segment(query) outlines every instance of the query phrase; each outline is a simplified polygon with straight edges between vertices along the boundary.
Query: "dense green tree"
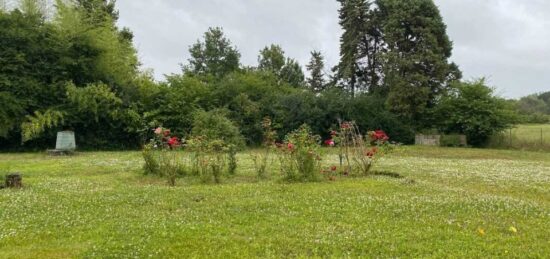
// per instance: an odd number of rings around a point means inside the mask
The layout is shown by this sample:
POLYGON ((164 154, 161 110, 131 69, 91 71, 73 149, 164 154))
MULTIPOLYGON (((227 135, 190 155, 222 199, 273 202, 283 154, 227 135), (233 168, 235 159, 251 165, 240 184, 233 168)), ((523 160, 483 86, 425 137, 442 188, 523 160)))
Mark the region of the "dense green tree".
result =
POLYGON ((536 94, 532 95, 531 95, 521 98, 518 102, 518 107, 521 112, 524 113, 528 114, 533 113, 539 113, 543 114, 547 113, 550 114, 550 108, 547 103, 536 94))
POLYGON ((102 23, 106 22, 117 21, 119 17, 119 13, 116 9, 116 0, 74 0, 77 7, 82 10, 88 20, 89 19, 92 23, 102 23))
POLYGON ((338 0, 340 3, 339 18, 343 33, 340 39, 340 63, 335 67, 336 79, 353 94, 360 91, 364 92, 368 91, 372 92, 377 91, 381 77, 381 69, 378 57, 380 51, 383 45, 379 21, 377 15, 377 11, 373 6, 371 2, 366 0, 338 0))
POLYGON ((515 102, 518 112, 520 113, 522 122, 527 123, 546 123, 550 122, 550 92, 545 93, 529 95, 521 98, 515 102))
POLYGON ((261 50, 258 59, 258 69, 265 71, 270 71, 274 73, 279 76, 281 69, 285 66, 286 62, 285 54, 282 48, 278 45, 272 44, 272 45, 261 50))
POLYGON ((294 87, 303 87, 305 83, 305 76, 302 69, 301 65, 295 60, 291 58, 287 58, 285 64, 282 68, 279 76, 282 82, 286 83, 294 87))
POLYGON ((310 74, 309 78, 307 80, 307 84, 309 89, 314 92, 318 93, 324 90, 326 86, 324 70, 325 65, 323 56, 321 52, 317 51, 311 51, 311 57, 310 61, 306 67, 310 74))
POLYGON ((4 129, 2 135, 7 135, 6 128, 17 131, 25 116, 33 113, 42 108, 56 105, 63 99, 64 83, 59 82, 68 78, 64 74, 64 66, 65 62, 62 58, 65 43, 60 37, 54 27, 44 22, 41 16, 23 13, 16 9, 8 13, 0 13, 0 94, 4 101, 0 112, 2 116, 10 117, 9 122, 0 127, 4 129))
POLYGON ((545 92, 538 95, 539 99, 543 100, 549 107, 550 109, 550 91, 546 92, 545 92))
POLYGON ((446 33, 446 28, 438 9, 432 0, 412 0, 408 1, 394 0, 377 0, 384 38, 384 42, 387 47, 383 55, 385 83, 389 89, 388 104, 393 111, 410 120, 421 121, 422 115, 426 109, 434 105, 438 95, 443 91, 448 79, 457 76, 456 66, 451 66, 448 62, 452 49, 452 44, 446 33))
POLYGON ((278 45, 272 45, 261 50, 258 59, 259 64, 258 67, 261 71, 271 72, 279 78, 280 83, 285 83, 291 85, 295 87, 300 87, 304 85, 305 76, 301 67, 297 61, 291 58, 285 57, 285 53, 282 48, 278 45))
POLYGON ((188 65, 183 68, 186 72, 198 75, 210 75, 216 78, 221 78, 226 75, 239 69, 240 63, 240 54, 236 48, 232 46, 230 41, 225 37, 221 28, 217 27, 215 28, 210 28, 204 35, 204 42, 199 41, 189 48, 189 50, 191 57, 188 65))
POLYGON ((21 11, 27 15, 32 16, 36 16, 44 18, 45 15, 46 3, 44 0, 20 0, 19 4, 19 8, 21 11))
POLYGON ((145 111, 145 106, 138 104, 143 98, 139 95, 145 93, 136 91, 146 80, 139 73, 136 52, 131 43, 116 26, 112 17, 106 10, 104 14, 105 20, 96 22, 88 17, 91 13, 76 2, 57 1, 56 15, 51 21, 44 18, 41 10, 43 1, 21 1, 23 12, 17 9, 8 12, 0 12, 0 93, 0 97, 7 107, 0 108, 0 117, 9 119, 9 123, 0 126, 0 135, 8 138, 0 141, 7 147, 25 142, 31 146, 39 146, 55 137, 55 131, 64 128, 70 128, 77 131, 77 139, 81 147, 108 147, 139 146, 139 138, 145 124, 142 115, 145 111))
POLYGON ((230 111, 229 116, 239 127, 245 137, 248 144, 256 144, 261 143, 263 131, 261 125, 263 117, 268 116, 273 117, 275 104, 280 97, 289 93, 293 89, 285 84, 279 84, 277 76, 270 72, 254 70, 249 71, 237 72, 229 75, 215 85, 212 99, 216 101, 216 107, 225 107, 230 111))
POLYGON ((490 136, 506 128, 511 126, 516 122, 517 118, 515 111, 511 105, 503 99, 494 95, 494 89, 486 86, 484 80, 478 80, 478 81, 462 83, 454 83, 452 88, 444 95, 436 108, 435 116, 438 118, 440 130, 446 133, 456 133, 465 134, 468 138, 469 145, 480 146, 486 143, 490 136))

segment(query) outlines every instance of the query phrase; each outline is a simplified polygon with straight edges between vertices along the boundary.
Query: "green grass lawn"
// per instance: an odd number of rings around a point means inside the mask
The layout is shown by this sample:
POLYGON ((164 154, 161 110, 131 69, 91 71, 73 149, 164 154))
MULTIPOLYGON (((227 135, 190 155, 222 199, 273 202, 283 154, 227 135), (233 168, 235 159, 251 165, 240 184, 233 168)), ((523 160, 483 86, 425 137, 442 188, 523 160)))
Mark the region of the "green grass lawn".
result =
MULTIPOLYGON (((548 257, 550 253, 550 153, 462 149, 404 147, 401 151, 380 161, 376 171, 399 174, 402 178, 383 176, 359 178, 340 178, 333 182, 298 184, 282 184, 275 173, 270 179, 259 181, 255 178, 249 154, 240 154, 239 174, 219 185, 204 185, 184 179, 179 179, 176 187, 168 187, 163 179, 142 176, 141 171, 142 162, 139 152, 112 152, 82 153, 73 157, 49 157, 43 154, 0 154, 0 167, 23 173, 26 186, 23 190, 0 190, 0 258, 129 257, 308 257, 548 257)), ((327 155, 325 162, 329 165, 336 163, 336 155, 327 155)))

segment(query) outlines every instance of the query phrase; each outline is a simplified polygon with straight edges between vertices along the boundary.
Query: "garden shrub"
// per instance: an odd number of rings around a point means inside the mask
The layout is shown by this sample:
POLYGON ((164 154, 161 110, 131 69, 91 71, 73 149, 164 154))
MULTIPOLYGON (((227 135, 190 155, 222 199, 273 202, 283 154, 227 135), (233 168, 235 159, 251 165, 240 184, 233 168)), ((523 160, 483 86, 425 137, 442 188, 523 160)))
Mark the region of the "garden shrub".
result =
POLYGON ((220 109, 209 111, 196 111, 193 117, 193 127, 191 133, 192 136, 200 136, 205 138, 208 140, 220 140, 227 144, 234 145, 236 148, 241 149, 245 147, 245 141, 238 128, 231 120, 227 118, 227 110, 220 109))
POLYGON ((441 134, 440 142, 440 146, 447 147, 462 147, 463 145, 462 141, 461 140, 461 135, 457 134, 446 134, 442 135, 441 134))
POLYGON ((516 112, 510 104, 503 99, 495 95, 494 89, 486 86, 484 80, 479 80, 472 82, 462 82, 454 83, 452 87, 442 98, 435 109, 434 113, 439 120, 439 128, 441 132, 448 133, 456 133, 465 134, 468 139, 468 144, 475 146, 482 146, 486 144, 492 135, 510 127, 517 121, 517 116, 516 112))
POLYGON ((267 174, 267 168, 269 164, 271 152, 275 143, 276 132, 272 128, 272 122, 269 117, 265 117, 262 123, 262 127, 264 132, 263 135, 263 142, 262 149, 259 153, 254 153, 251 155, 256 173, 257 173, 258 178, 265 178, 267 174))
POLYGON ((333 131, 331 134, 334 141, 338 143, 341 172, 345 175, 369 175, 373 166, 378 159, 392 150, 395 146, 395 144, 389 142, 389 138, 383 130, 370 131, 367 136, 363 136, 354 122, 342 122, 340 125, 340 131, 338 132, 333 131))
POLYGON ((167 177, 169 185, 174 186, 176 182, 176 178, 180 175, 184 174, 186 170, 183 162, 178 151, 182 146, 179 138, 171 135, 171 130, 160 127, 154 130, 155 136, 143 147, 142 154, 145 162, 144 167, 144 173, 156 175, 160 177, 167 177))
POLYGON ((187 146, 190 152, 192 152, 191 159, 192 168, 191 170, 192 174, 199 177, 203 183, 207 183, 211 182, 220 183, 221 179, 224 174, 232 175, 236 174, 237 166, 236 149, 234 145, 228 144, 222 140, 218 139, 211 140, 203 136, 195 136, 190 139, 187 146))
POLYGON ((237 148, 233 145, 229 145, 228 147, 228 151, 227 155, 228 159, 228 173, 231 175, 235 175, 238 166, 237 161, 237 148))
POLYGON ((284 180, 292 182, 297 181, 318 181, 321 170, 320 140, 320 137, 312 134, 310 128, 304 124, 298 129, 287 135, 284 143, 279 146, 280 153, 280 165, 284 180))

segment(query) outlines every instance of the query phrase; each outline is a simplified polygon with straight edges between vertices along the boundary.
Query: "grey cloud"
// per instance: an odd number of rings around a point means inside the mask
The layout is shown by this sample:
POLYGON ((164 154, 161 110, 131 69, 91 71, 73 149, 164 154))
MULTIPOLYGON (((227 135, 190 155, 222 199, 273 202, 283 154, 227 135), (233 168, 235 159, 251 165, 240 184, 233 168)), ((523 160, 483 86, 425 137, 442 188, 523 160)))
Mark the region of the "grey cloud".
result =
MULTIPOLYGON (((179 63, 185 63, 189 56, 187 48, 199 39, 208 27, 221 26, 242 54, 242 63, 246 65, 256 65, 258 50, 272 43, 280 44, 289 56, 295 58, 303 65, 307 63, 310 51, 314 49, 322 51, 325 55, 329 66, 336 64, 338 59, 340 29, 337 16, 338 3, 334 0, 160 0, 153 1, 135 0, 117 0, 120 13, 120 25, 129 27, 134 31, 136 45, 139 51, 140 58, 146 68, 153 68, 157 79, 162 79, 164 74, 176 73, 180 71, 179 63)), ((487 77, 490 84, 498 88, 498 92, 507 97, 519 97, 531 93, 550 90, 550 16, 550 2, 545 0, 525 0, 521 1, 509 0, 436 0, 448 27, 448 32, 455 45, 452 60, 459 64, 466 78, 487 77)))

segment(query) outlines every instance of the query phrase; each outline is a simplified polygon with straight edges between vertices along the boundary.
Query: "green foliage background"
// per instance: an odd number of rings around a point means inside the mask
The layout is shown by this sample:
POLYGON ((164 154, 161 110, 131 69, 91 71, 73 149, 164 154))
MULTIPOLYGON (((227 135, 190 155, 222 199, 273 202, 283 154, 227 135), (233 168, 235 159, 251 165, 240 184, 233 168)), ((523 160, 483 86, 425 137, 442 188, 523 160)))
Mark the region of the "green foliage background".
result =
MULTIPOLYGON (((293 58, 286 56, 281 46, 273 43, 259 51, 257 67, 245 67, 240 62, 241 54, 219 27, 210 28, 189 50, 191 58, 183 65, 181 73, 169 75, 160 83, 140 67, 131 30, 117 27, 118 13, 113 1, 93 0, 57 1, 55 15, 45 15, 40 1, 24 0, 16 9, 0 11, 0 150, 52 148, 57 130, 75 130, 79 149, 137 149, 151 137, 151 129, 160 126, 170 128, 177 136, 185 138, 199 128, 195 114, 214 114, 223 109, 224 125, 233 125, 248 145, 260 145, 262 140, 261 122, 264 117, 271 117, 280 138, 307 123, 314 134, 327 138, 329 130, 337 128, 337 120, 355 121, 362 131, 383 129, 396 141, 411 144, 415 131, 434 127, 446 132, 467 134, 477 144, 482 144, 489 134, 510 125, 512 116, 503 116, 500 112, 513 114, 517 106, 524 112, 523 119, 548 113, 548 97, 543 95, 506 103, 481 82, 473 90, 458 82, 461 76, 457 65, 448 62, 452 49, 442 17, 432 0, 397 1, 393 0, 340 0, 340 24, 343 30, 339 63, 328 75, 321 52, 313 50, 311 60, 306 67, 311 75, 306 78, 301 65, 293 58), (480 110, 474 113, 464 109, 464 102, 480 110)), ((204 131, 210 131, 210 125, 203 123, 204 131)))

